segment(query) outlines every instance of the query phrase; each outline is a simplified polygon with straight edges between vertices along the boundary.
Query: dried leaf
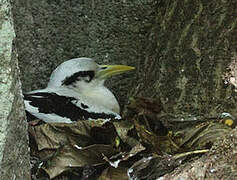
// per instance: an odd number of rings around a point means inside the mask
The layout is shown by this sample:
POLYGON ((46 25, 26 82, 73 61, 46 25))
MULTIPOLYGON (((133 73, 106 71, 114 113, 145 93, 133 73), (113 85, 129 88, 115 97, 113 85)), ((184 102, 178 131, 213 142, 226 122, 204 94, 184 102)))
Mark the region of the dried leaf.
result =
POLYGON ((185 153, 174 155, 168 155, 158 156, 154 154, 150 156, 142 158, 142 159, 136 162, 128 169, 128 173, 129 179, 143 179, 150 180, 157 179, 161 176, 172 171, 175 168, 182 163, 183 160, 192 155, 200 154, 208 152, 208 150, 198 150, 200 151, 196 151, 185 153))
POLYGON ((96 144, 90 146, 84 147, 80 147, 76 145, 67 145, 59 149, 57 153, 49 160, 45 163, 43 165, 42 169, 49 175, 50 179, 51 179, 57 176, 63 172, 69 171, 71 169, 78 168, 82 168, 86 166, 97 166, 106 163, 106 161, 102 158, 105 156, 110 157, 115 154, 119 152, 110 145, 106 145, 96 144))
POLYGON ((128 180, 127 172, 127 168, 119 167, 117 168, 109 167, 107 168, 103 171, 101 175, 98 179, 99 180, 117 180, 115 179, 124 180, 128 180))
MULTIPOLYGON (((98 143, 98 141, 94 138, 96 137, 98 138, 102 136, 99 136, 105 128, 102 126, 106 126, 106 122, 101 120, 96 120, 94 121, 79 121, 76 123, 66 124, 68 123, 53 123, 43 124, 38 126, 34 126, 33 129, 33 136, 35 139, 38 149, 38 150, 49 149, 56 149, 64 145, 69 143, 76 144, 83 147, 93 144, 98 143), (96 135, 99 134, 98 136, 96 135)), ((110 132, 108 127, 107 129, 107 133, 108 134, 103 137, 116 138, 116 134, 115 137, 111 136, 111 130, 110 132), (107 135, 109 134, 110 136, 107 135)))
POLYGON ((116 168, 118 167, 120 162, 129 160, 129 158, 131 158, 135 156, 139 153, 145 150, 145 147, 140 144, 138 144, 132 148, 129 152, 121 152, 109 158, 105 156, 104 155, 104 159, 113 167, 116 168))

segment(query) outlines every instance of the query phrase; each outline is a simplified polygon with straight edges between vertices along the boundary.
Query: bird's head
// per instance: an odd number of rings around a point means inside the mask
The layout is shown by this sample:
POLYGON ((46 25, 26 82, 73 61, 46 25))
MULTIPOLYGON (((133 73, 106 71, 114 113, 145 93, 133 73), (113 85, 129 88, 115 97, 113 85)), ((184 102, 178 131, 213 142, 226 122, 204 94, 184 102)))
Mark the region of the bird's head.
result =
POLYGON ((106 79, 114 75, 123 73, 124 72, 135 69, 134 68, 134 67, 123 65, 98 65, 93 59, 82 57, 84 58, 77 58, 69 60, 63 63, 56 68, 51 75, 50 80, 48 84, 48 88, 54 88, 64 86, 62 87, 74 88, 78 91, 83 91, 103 84, 106 79))

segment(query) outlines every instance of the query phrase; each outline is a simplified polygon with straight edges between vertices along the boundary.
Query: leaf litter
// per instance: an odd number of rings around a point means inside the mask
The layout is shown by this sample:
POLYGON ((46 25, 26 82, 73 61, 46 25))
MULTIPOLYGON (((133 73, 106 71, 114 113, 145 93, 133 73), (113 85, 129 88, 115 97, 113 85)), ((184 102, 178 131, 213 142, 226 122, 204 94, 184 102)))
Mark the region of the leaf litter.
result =
POLYGON ((222 118, 218 116, 213 118, 199 117, 201 118, 186 118, 174 117, 165 113, 159 100, 154 98, 135 97, 130 102, 123 120, 117 121, 107 121, 102 119, 86 121, 79 121, 70 124, 62 123, 38 123, 38 121, 29 124, 30 143, 32 162, 32 179, 37 179, 43 177, 50 179, 59 179, 64 176, 79 179, 97 179, 101 180, 114 179, 155 179, 163 175, 172 171, 181 164, 196 156, 206 153, 211 147, 218 137, 226 136, 230 130, 236 126, 236 120, 233 116, 222 118))

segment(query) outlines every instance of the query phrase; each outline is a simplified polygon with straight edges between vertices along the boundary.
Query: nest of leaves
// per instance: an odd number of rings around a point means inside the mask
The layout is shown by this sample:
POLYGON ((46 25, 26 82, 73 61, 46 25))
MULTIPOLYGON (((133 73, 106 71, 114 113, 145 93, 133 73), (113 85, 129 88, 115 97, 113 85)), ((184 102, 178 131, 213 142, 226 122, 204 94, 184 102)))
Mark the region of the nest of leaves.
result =
POLYGON ((96 179, 102 180, 117 179, 123 180, 128 179, 155 179, 173 170, 181 164, 189 160, 195 156, 199 156, 207 152, 215 141, 219 138, 227 135, 230 130, 236 126, 236 119, 231 116, 221 116, 209 118, 202 117, 192 117, 186 118, 174 117, 165 113, 159 100, 150 98, 136 97, 129 104, 123 120, 115 121, 106 121, 102 119, 86 121, 78 121, 72 124, 58 123, 43 124, 39 120, 33 121, 29 124, 30 143, 31 153, 32 179, 96 179))

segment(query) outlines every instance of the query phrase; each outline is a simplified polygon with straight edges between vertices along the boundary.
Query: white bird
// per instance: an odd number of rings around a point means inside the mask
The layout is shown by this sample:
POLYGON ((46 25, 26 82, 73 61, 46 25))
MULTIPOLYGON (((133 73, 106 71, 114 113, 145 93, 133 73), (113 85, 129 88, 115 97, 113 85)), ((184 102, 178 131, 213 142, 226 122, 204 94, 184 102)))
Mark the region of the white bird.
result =
POLYGON ((104 81, 109 77, 134 69, 134 67, 122 65, 99 65, 92 59, 82 57, 84 58, 77 58, 69 60, 63 63, 56 68, 51 75, 50 80, 46 88, 44 89, 32 91, 24 94, 24 101, 27 114, 42 120, 48 123, 62 122, 65 123, 71 123, 78 120, 103 119, 120 119, 120 107, 114 95, 109 89, 104 86, 104 81))

